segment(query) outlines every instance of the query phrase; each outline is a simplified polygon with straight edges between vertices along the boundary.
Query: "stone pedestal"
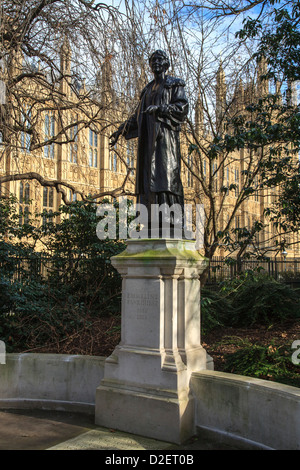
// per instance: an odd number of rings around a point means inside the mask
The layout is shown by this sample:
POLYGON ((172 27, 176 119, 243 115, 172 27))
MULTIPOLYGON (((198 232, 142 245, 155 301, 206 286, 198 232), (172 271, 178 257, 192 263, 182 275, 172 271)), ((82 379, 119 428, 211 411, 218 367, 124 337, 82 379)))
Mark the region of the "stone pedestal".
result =
POLYGON ((182 442, 194 434, 194 401, 189 387, 191 372, 213 368, 213 362, 201 345, 200 330, 200 275, 206 267, 207 260, 195 251, 195 241, 167 239, 127 240, 127 249, 119 255, 113 258, 112 263, 123 277, 121 341, 111 356, 106 360, 104 377, 96 391, 95 423, 99 425, 176 443, 182 442))

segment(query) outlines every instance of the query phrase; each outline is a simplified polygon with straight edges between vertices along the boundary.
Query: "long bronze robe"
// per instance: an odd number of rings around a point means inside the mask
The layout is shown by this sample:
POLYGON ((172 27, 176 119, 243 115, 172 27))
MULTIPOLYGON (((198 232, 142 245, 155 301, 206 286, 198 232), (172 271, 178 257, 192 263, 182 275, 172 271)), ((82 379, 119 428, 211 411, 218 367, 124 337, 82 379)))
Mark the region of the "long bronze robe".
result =
MULTIPOLYGON (((180 140, 179 135, 181 127, 188 113, 188 102, 185 92, 185 84, 183 80, 169 76, 166 76, 162 84, 156 87, 154 81, 149 83, 142 92, 136 112, 124 123, 119 128, 127 140, 138 137, 138 145, 136 175, 136 194, 142 196, 141 201, 149 199, 149 194, 161 195, 166 193, 174 197, 167 197, 172 202, 178 198, 183 201, 183 188, 180 175, 181 165, 180 140), (155 116, 144 112, 150 104, 159 106, 159 111, 155 116)), ((153 202, 166 202, 165 196, 151 201, 153 202)))

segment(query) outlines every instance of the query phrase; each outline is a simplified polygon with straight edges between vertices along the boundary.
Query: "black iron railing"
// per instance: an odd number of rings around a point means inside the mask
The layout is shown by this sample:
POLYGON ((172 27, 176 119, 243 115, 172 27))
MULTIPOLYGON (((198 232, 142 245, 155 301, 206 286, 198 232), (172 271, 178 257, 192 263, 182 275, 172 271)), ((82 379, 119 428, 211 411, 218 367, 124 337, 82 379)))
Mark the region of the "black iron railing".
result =
MULTIPOLYGON (((288 259, 271 259, 263 261, 259 260, 244 260, 228 262, 224 258, 218 257, 214 257, 210 261, 207 284, 217 284, 223 281, 231 279, 242 273, 250 270, 257 271, 267 274, 277 280, 284 282, 299 284, 300 288, 300 258, 288 259)), ((47 256, 41 255, 34 255, 36 256, 23 258, 21 257, 11 257, 4 263, 0 263, 0 271, 4 269, 6 273, 11 272, 11 278, 21 280, 25 278, 40 277, 46 279, 53 270, 57 271, 57 260, 47 256), (7 270, 7 263, 11 264, 9 270, 7 270)), ((66 262, 68 269, 72 268, 73 271, 85 269, 89 269, 89 264, 93 260, 86 258, 76 259, 71 267, 69 258, 66 262)), ((64 270, 64 260, 60 259, 60 267, 63 273, 64 270)), ((108 260, 98 258, 100 263, 107 263, 108 260)))
POLYGON ((300 282, 300 259, 296 258, 290 259, 275 259, 275 258, 267 260, 234 260, 231 262, 225 260, 224 258, 214 257, 210 261, 208 280, 207 282, 210 284, 218 283, 235 277, 240 274, 250 270, 253 271, 258 271, 267 274, 277 280, 292 283, 300 282))

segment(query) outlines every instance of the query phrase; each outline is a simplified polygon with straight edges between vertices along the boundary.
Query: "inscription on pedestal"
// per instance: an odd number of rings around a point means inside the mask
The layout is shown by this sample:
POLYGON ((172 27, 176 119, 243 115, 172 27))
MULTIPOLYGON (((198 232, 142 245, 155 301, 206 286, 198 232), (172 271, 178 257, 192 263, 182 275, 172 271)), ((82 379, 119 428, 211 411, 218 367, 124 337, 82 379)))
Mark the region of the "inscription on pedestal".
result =
POLYGON ((137 319, 143 320, 147 318, 148 314, 151 314, 152 311, 159 306, 159 298, 158 294, 154 293, 144 292, 126 292, 126 307, 129 307, 129 311, 131 311, 133 316, 137 319))
POLYGON ((140 347, 153 348, 158 348, 160 339, 159 329, 160 303, 159 289, 155 290, 158 286, 153 287, 142 282, 136 282, 135 285, 126 286, 126 291, 123 293, 124 297, 124 312, 122 311, 123 317, 122 340, 124 344, 128 344, 140 347))

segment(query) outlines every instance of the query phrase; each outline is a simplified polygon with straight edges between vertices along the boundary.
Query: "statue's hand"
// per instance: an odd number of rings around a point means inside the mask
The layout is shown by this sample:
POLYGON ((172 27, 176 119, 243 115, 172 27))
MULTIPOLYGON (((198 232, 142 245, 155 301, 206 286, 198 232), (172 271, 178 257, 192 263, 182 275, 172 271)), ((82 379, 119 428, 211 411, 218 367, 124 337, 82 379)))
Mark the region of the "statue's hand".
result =
POLYGON ((110 137, 110 146, 113 147, 114 147, 114 146, 117 142, 120 135, 120 130, 119 132, 118 130, 114 132, 110 137))
POLYGON ((152 114, 156 114, 158 111, 159 107, 155 105, 150 105, 145 111, 145 113, 152 114))

